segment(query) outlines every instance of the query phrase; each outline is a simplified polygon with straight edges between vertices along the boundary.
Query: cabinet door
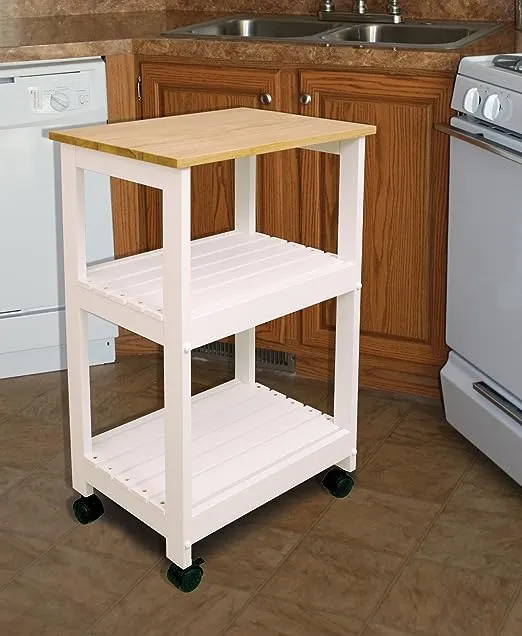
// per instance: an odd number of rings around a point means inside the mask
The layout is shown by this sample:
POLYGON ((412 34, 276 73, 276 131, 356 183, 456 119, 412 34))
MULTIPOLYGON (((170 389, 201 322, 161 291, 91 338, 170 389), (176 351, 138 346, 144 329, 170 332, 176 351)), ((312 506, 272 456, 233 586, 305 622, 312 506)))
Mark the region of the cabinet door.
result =
MULTIPOLYGON (((438 372, 446 357, 444 338, 448 161, 448 145, 446 137, 433 129, 434 122, 448 121, 452 82, 449 78, 419 78, 345 72, 308 71, 300 73, 300 91, 311 95, 310 105, 301 107, 304 114, 377 125, 377 135, 367 138, 366 155, 361 324, 361 385, 435 395, 438 391, 438 372)), ((301 155, 301 185, 307 192, 303 199, 302 235, 305 242, 323 249, 336 250, 338 190, 338 157, 305 151, 301 155)), ((303 312, 302 339, 304 345, 329 350, 334 346, 335 304, 330 302, 303 312)))
MULTIPOLYGON (((285 74, 279 70, 250 68, 225 68, 221 67, 182 65, 149 61, 141 64, 143 118, 159 117, 238 107, 262 108, 270 110, 284 110, 285 74)), ((192 239, 232 229, 234 220, 234 162, 227 161, 192 168, 192 239)), ((291 240, 297 240, 299 229, 297 214, 285 216, 286 211, 297 210, 297 206, 284 204, 288 197, 285 176, 289 159, 289 153, 275 153, 258 157, 258 194, 257 198, 258 212, 257 226, 259 231, 291 240)), ((147 238, 148 248, 152 249, 161 245, 161 202, 158 191, 146 189, 147 238)), ((257 331, 259 341, 272 347, 293 339, 295 317, 288 317, 260 326, 257 331)))

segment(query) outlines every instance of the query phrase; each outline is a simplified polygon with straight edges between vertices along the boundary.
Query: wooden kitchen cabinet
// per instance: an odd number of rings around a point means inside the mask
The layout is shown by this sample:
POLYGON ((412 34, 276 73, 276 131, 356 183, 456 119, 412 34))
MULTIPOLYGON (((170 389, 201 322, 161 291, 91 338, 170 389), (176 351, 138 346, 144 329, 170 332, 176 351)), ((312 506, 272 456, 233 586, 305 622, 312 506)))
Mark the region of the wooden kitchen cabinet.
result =
MULTIPOLYGON (((444 343, 446 267, 448 160, 448 139, 434 129, 433 124, 449 120, 452 79, 445 77, 404 77, 370 73, 311 70, 300 72, 300 93, 311 97, 308 105, 300 107, 303 114, 377 125, 377 135, 367 140, 361 321, 360 374, 361 385, 427 395, 438 395, 439 371, 446 359, 447 351, 444 343)), ((322 249, 335 250, 337 203, 338 157, 303 151, 300 158, 301 186, 303 190, 302 241, 322 249)), ((332 352, 335 312, 331 303, 306 310, 302 317, 302 345, 318 351, 332 352)))
MULTIPOLYGON (((286 84, 287 74, 280 70, 257 68, 231 68, 185 65, 169 63, 143 62, 141 66, 142 88, 142 117, 147 118, 177 115, 237 107, 261 108, 280 111, 287 110, 285 99, 289 94, 286 84)), ((234 202, 234 162, 228 161, 193 168, 192 174, 192 239, 230 230, 233 226, 234 202)), ((291 202, 291 196, 284 176, 291 152, 284 152, 258 157, 258 227, 260 231, 292 241, 299 241, 299 220, 296 205, 291 202)), ((257 341, 261 346, 280 347, 295 342, 295 316, 288 316, 258 327, 257 341)), ((157 191, 147 187, 145 191, 145 210, 149 250, 161 245, 161 201, 157 191)))
MULTIPOLYGON (((144 58, 139 65, 142 82, 142 117, 147 118, 241 106, 271 109, 377 125, 377 134, 367 140, 360 362, 360 386, 420 395, 439 396, 439 372, 448 354, 444 342, 446 266, 448 164, 448 139, 434 129, 434 123, 449 121, 453 79, 448 76, 414 76, 356 71, 312 69, 306 70, 184 64, 164 58, 144 58), (261 103, 261 95, 271 95, 270 103, 261 103)), ((258 158, 258 228, 270 234, 328 250, 336 250, 338 158, 309 151, 291 151, 258 158)), ((258 345, 295 353, 298 373, 319 378, 333 378, 335 311, 333 301, 258 327, 258 345)), ((232 227, 233 174, 230 161, 214 166, 200 166, 193 174, 193 236, 205 236, 232 227)), ((156 192, 148 188, 143 192, 140 218, 147 240, 137 250, 155 248, 161 243, 160 202, 156 192)), ((141 349, 132 343, 123 348, 127 352, 141 349)))

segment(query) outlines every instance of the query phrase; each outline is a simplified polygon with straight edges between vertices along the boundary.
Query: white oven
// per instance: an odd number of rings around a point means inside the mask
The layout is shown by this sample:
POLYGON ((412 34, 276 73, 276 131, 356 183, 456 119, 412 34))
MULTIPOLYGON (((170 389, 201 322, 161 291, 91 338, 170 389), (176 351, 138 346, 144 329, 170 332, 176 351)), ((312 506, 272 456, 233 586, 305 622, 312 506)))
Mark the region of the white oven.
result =
POLYGON ((480 125, 467 122, 461 118, 453 118, 452 125, 463 132, 458 136, 451 135, 448 246, 447 321, 446 340, 450 347, 471 363, 493 378, 515 396, 522 396, 522 155, 479 136, 483 132, 480 125))
POLYGON ((474 101, 475 116, 471 116, 465 104, 471 105, 472 82, 467 78, 459 86, 458 77, 452 105, 463 114, 451 120, 451 125, 437 127, 450 135, 450 168, 446 342, 452 351, 441 375, 446 419, 451 424, 522 485, 522 134, 506 126, 517 102, 506 101, 503 94, 497 123, 493 123, 490 111, 484 110, 483 104, 489 99, 490 106, 500 91, 498 87, 481 85, 479 99, 474 101))

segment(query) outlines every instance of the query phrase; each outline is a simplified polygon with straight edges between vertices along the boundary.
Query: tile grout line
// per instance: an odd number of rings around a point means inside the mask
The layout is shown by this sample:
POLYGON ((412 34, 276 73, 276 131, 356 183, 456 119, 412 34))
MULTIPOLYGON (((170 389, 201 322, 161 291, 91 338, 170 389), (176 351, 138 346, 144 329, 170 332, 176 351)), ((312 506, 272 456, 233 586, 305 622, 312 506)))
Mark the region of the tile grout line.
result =
MULTIPOLYGON (((59 546, 64 539, 78 527, 78 523, 76 521, 73 525, 54 539, 47 548, 14 574, 8 581, 0 585, 0 595, 4 592, 7 587, 11 584, 27 570, 35 565, 44 557, 55 548, 59 546)), ((47 465, 54 461, 59 454, 50 459, 41 463, 16 484, 17 485, 21 484, 33 474, 44 469, 47 465)), ((30 538, 33 536, 26 533, 13 533, 13 536, 18 537, 25 537, 30 538)), ((160 556, 151 568, 157 564, 161 558, 160 556)), ((128 590, 120 599, 127 595, 130 590, 128 590)), ((73 490, 73 491, 76 496, 77 492, 73 490)))
POLYGON ((83 636, 89 636, 94 628, 119 604, 154 570, 163 559, 165 557, 161 556, 155 561, 153 565, 149 568, 136 580, 134 584, 109 606, 83 633, 83 636))
MULTIPOLYGON (((15 573, 11 579, 4 584, 0 586, 0 594, 12 583, 27 570, 37 563, 53 549, 58 546, 59 542, 63 540, 67 535, 75 529, 76 525, 75 525, 65 531, 61 534, 53 541, 51 543, 47 549, 46 549, 31 561, 15 573)), ((24 536, 28 538, 32 536, 25 533, 18 533, 14 536, 24 536)))
POLYGON ((522 591, 522 580, 520 580, 517 586, 517 588, 512 599, 507 608, 505 614, 501 618, 496 632, 497 636, 502 636, 502 632, 506 625, 510 615, 520 596, 522 591))
POLYGON ((30 468, 24 476, 13 484, 7 487, 1 494, 2 497, 10 492, 12 489, 21 485, 28 479, 36 473, 43 470, 49 464, 57 458, 60 453, 58 453, 51 458, 43 461, 30 468))
POLYGON ((458 480, 442 504, 439 510, 427 527, 411 551, 406 557, 402 565, 399 569, 382 594, 380 599, 376 604, 373 610, 364 623, 358 635, 361 636, 381 607, 391 591, 405 570, 409 565, 413 559, 422 543, 435 524, 446 509, 454 494, 465 478, 471 471, 478 460, 478 453, 471 463, 458 480))
POLYGON ((374 450, 370 453, 368 457, 358 468, 359 472, 363 470, 369 462, 389 439, 396 430, 404 421, 408 416, 410 412, 406 412, 403 416, 399 417, 395 424, 388 432, 380 441, 376 443, 374 450))
MULTIPOLYGON (((322 519, 329 511, 335 503, 335 499, 332 497, 332 501, 305 532, 282 560, 263 582, 261 582, 247 599, 241 607, 228 622, 225 626, 216 636, 225 636, 226 632, 233 624, 241 614, 245 612, 256 597, 269 583, 308 536, 316 527, 322 519)), ((407 411, 403 416, 398 419, 394 426, 390 429, 383 439, 377 444, 375 449, 364 463, 357 469, 361 470, 392 434, 395 430, 404 420, 408 415, 407 411)))
MULTIPOLYGON (((0 586, 0 593, 2 593, 6 588, 9 585, 28 569, 37 563, 42 557, 46 555, 76 527, 74 524, 72 527, 67 529, 54 540, 50 543, 49 547, 42 552, 14 574, 8 581, 0 586)), ((59 454, 58 454, 48 460, 40 463, 27 473, 28 474, 11 487, 6 490, 2 495, 3 497, 15 487, 23 484, 29 477, 42 470, 57 458, 59 454)), ((9 533, 16 537, 24 536, 29 538, 33 535, 17 532, 9 533)))
POLYGON ((260 582, 243 604, 216 636, 224 636, 228 630, 239 617, 250 605, 256 597, 268 584, 272 579, 286 563, 289 559, 299 547, 305 539, 313 530, 319 522, 328 512, 335 502, 335 499, 326 506, 324 510, 296 542, 275 568, 267 575, 266 579, 260 582))

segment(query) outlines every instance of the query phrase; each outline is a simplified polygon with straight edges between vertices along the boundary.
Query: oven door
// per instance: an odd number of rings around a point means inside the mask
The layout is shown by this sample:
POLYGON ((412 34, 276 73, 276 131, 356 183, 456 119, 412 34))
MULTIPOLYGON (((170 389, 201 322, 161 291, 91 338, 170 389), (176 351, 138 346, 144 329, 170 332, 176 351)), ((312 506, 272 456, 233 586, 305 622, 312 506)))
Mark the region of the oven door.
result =
POLYGON ((446 340, 451 348, 515 396, 522 397, 522 155, 502 147, 468 131, 458 131, 454 126, 459 124, 457 117, 446 130, 451 135, 450 160, 447 309, 446 340))

